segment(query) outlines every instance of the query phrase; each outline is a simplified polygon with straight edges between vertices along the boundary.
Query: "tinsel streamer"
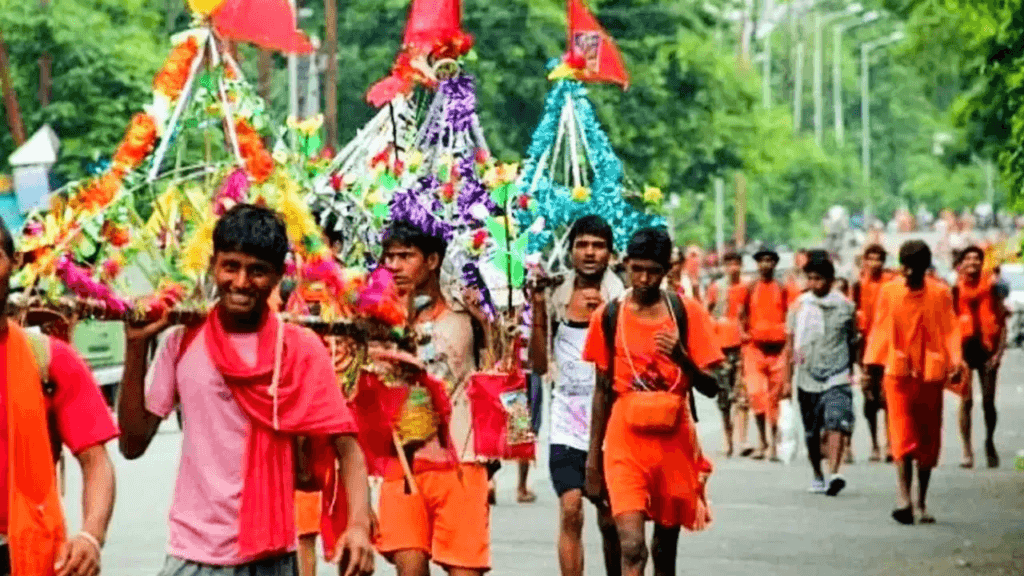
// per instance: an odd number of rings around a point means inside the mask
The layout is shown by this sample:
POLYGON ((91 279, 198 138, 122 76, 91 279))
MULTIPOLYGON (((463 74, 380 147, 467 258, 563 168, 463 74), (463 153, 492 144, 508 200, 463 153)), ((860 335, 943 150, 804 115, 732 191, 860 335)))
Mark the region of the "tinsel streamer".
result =
POLYGON ((105 307, 119 314, 124 314, 129 308, 128 303, 115 295, 110 287, 93 279, 88 270, 74 264, 68 255, 62 255, 59 259, 56 267, 57 275, 69 290, 81 298, 99 301, 105 307))
POLYGON ((439 144, 446 128, 456 132, 465 132, 471 130, 476 112, 476 100, 475 81, 473 77, 468 75, 460 75, 453 78, 443 81, 438 88, 440 102, 443 102, 443 111, 444 117, 432 122, 433 118, 428 118, 424 134, 421 141, 430 146, 439 144))
POLYGON ((496 212, 498 207, 493 202, 489 192, 477 176, 475 168, 475 155, 466 155, 457 160, 457 172, 462 182, 462 189, 457 200, 457 206, 460 219, 463 223, 471 227, 480 227, 483 223, 472 214, 474 206, 481 204, 485 207, 488 213, 492 214, 496 212))
POLYGON ((455 234, 451 224, 439 218, 443 210, 443 206, 432 191, 436 190, 438 185, 437 178, 431 175, 419 180, 416 186, 395 194, 391 201, 390 214, 392 221, 404 221, 412 224, 428 234, 441 237, 450 242, 455 234), (429 203, 429 208, 425 206, 424 202, 429 203))
POLYGON ((521 188, 535 200, 531 209, 515 211, 515 215, 521 226, 526 227, 541 217, 545 218, 546 228, 531 238, 529 252, 534 253, 547 248, 554 239, 554 234, 565 229, 582 216, 593 214, 603 217, 615 231, 615 245, 618 250, 623 250, 631 235, 641 227, 663 225, 665 221, 660 217, 639 211, 624 200, 622 182, 623 168, 598 120, 583 83, 573 80, 558 80, 551 88, 546 97, 544 113, 533 135, 520 179, 521 188), (572 199, 571 188, 565 183, 554 182, 548 175, 549 163, 546 167, 539 164, 546 152, 550 163, 560 160, 552 156, 563 108, 568 97, 572 99, 581 133, 593 172, 589 201, 581 202, 572 199), (535 180, 537 186, 532 190, 528 189, 535 180))

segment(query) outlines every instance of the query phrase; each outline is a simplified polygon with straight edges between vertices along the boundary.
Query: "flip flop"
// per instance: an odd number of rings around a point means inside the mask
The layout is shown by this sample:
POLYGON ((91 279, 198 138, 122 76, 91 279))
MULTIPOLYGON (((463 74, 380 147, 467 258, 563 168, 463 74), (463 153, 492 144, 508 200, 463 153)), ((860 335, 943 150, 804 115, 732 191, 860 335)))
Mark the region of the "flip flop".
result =
POLYGON ((739 454, 742 457, 749 457, 754 453, 755 449, 752 447, 744 447, 746 448, 742 448, 739 454))
POLYGON ((891 514, 893 519, 899 523, 905 525, 914 525, 914 519, 913 510, 912 506, 908 506, 901 509, 894 509, 891 514))
POLYGON ((923 513, 920 518, 919 521, 920 524, 935 524, 936 520, 935 517, 927 513, 923 513))

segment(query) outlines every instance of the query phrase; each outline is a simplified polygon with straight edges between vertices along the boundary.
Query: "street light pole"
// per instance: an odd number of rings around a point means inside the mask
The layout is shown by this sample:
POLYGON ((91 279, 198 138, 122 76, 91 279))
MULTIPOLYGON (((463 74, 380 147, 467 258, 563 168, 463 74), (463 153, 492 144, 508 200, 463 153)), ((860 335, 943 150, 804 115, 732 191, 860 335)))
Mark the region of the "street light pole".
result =
POLYGON ((842 79, 841 67, 842 55, 842 34, 848 30, 874 21, 879 18, 878 12, 872 11, 864 15, 860 20, 846 24, 838 24, 833 27, 834 52, 833 57, 833 98, 835 122, 835 133, 837 145, 841 148, 845 142, 845 123, 843 110, 842 79))
POLYGON ((813 88, 814 108, 814 118, 813 116, 815 141, 819 148, 822 144, 823 136, 823 100, 822 77, 823 60, 822 51, 822 32, 823 18, 821 14, 816 12, 814 15, 814 26, 813 37, 814 47, 813 64, 814 84, 813 88))
MULTIPOLYGON (((823 90, 823 27, 833 21, 837 19, 858 14, 864 9, 860 3, 854 3, 847 6, 844 10, 825 14, 816 13, 814 23, 814 85, 813 89, 814 97, 814 129, 816 142, 820 147, 823 142, 824 122, 823 117, 824 113, 823 90)), ((835 78, 836 72, 833 66, 833 83, 838 84, 835 78)))

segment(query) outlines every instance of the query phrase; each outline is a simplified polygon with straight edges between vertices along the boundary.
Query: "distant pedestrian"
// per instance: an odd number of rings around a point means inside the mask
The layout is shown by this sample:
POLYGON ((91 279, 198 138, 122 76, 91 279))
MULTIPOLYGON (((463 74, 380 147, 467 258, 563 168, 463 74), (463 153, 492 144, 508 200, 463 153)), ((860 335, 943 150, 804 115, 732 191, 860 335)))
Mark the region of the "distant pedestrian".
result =
POLYGON ((975 246, 969 246, 961 253, 958 280, 952 291, 954 307, 958 317, 961 332, 963 358, 969 370, 963 383, 960 416, 960 430, 963 447, 962 467, 971 468, 974 464, 972 433, 973 390, 972 375, 977 372, 982 394, 983 411, 986 430, 985 439, 986 463, 989 468, 999 467, 999 457, 994 444, 994 434, 997 418, 995 399, 998 372, 1006 346, 1006 312, 999 286, 992 274, 984 272, 985 255, 981 249, 975 246))
MULTIPOLYGON (((862 259, 862 270, 852 289, 852 297, 856 310, 857 326, 860 332, 862 343, 866 342, 874 324, 877 301, 883 285, 897 277, 884 269, 888 252, 879 244, 872 244, 865 248, 862 259)), ((863 413, 867 423, 871 446, 869 461, 876 462, 881 461, 882 453, 878 436, 878 412, 885 409, 884 392, 882 386, 882 367, 865 364, 858 358, 860 363, 862 389, 864 397, 863 413)), ((887 440, 885 451, 886 460, 891 461, 887 440)), ((887 434, 887 429, 883 424, 883 433, 887 434)))
POLYGON ((952 379, 958 380, 962 373, 961 340, 949 289, 926 276, 931 264, 931 251, 925 243, 916 240, 905 243, 899 250, 904 279, 885 284, 879 296, 874 327, 869 337, 864 360, 865 364, 882 366, 891 448, 897 471, 897 506, 891 514, 898 523, 913 524, 915 507, 921 523, 935 523, 935 518, 928 511, 926 499, 932 471, 938 460, 941 443, 944 385, 952 379), (915 461, 917 466, 918 491, 916 500, 912 500, 911 491, 915 461))
POLYGON ((853 363, 856 356, 857 333, 854 323, 854 310, 851 302, 831 288, 836 274, 833 264, 827 259, 812 259, 804 268, 810 290, 798 298, 789 314, 790 347, 793 351, 792 376, 804 425, 808 455, 814 474, 811 491, 836 496, 847 484, 840 472, 843 454, 854 425, 851 381, 853 363), (823 438, 829 467, 829 477, 826 481, 821 464, 823 438))
POLYGON ((788 374, 786 342, 786 318, 790 300, 788 291, 775 277, 775 270, 779 260, 778 254, 772 249, 763 249, 753 255, 758 265, 759 277, 748 286, 746 300, 741 320, 748 343, 745 347, 743 359, 745 383, 758 430, 760 443, 751 458, 777 460, 779 405, 788 374))

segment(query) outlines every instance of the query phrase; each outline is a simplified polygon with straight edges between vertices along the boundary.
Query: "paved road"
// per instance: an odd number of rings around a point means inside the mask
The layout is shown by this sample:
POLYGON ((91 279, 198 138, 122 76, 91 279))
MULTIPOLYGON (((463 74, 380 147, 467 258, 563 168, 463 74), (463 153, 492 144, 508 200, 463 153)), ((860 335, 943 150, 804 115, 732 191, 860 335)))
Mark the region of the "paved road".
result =
MULTIPOLYGON (((891 466, 864 463, 867 441, 862 420, 853 443, 861 461, 847 470, 850 487, 835 500, 806 493, 810 470, 800 457, 790 466, 737 459, 727 460, 718 455, 722 430, 711 402, 701 402, 700 436, 717 467, 710 483, 714 520, 712 528, 700 534, 683 535, 680 542, 679 573, 707 576, 772 575, 1020 575, 1024 574, 1024 471, 1013 471, 1013 456, 1024 447, 1024 352, 1011 351, 1004 369, 997 401, 1001 411, 997 442, 1004 458, 1000 471, 958 469, 960 444, 955 435, 955 402, 947 394, 943 460, 934 477, 930 508, 940 521, 934 526, 899 527, 887 517, 893 503, 895 478, 891 466)), ((105 576, 156 575, 162 563, 166 532, 165 523, 180 447, 176 424, 168 424, 141 461, 127 462, 117 456, 118 500, 105 557, 105 576)), ((530 479, 540 499, 532 505, 514 505, 515 466, 507 466, 499 475, 499 504, 493 511, 493 572, 495 576, 557 575, 555 545, 558 506, 546 473, 546 450, 542 449, 540 463, 530 479)), ((79 526, 80 477, 73 464, 67 478, 69 519, 72 527, 79 526)), ((601 575, 597 537, 590 515, 586 529, 588 576, 601 575)), ((394 571, 382 562, 378 574, 392 575, 394 571)), ((321 576, 333 573, 324 566, 321 576)))

